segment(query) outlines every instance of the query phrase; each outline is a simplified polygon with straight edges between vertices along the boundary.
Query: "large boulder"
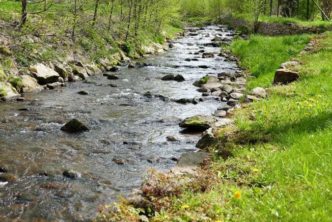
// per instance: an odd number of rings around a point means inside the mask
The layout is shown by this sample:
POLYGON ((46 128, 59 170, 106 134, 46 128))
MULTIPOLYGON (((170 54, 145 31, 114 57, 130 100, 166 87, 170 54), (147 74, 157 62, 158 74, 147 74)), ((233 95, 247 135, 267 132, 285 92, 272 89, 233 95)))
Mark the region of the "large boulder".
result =
POLYGON ((29 69, 31 73, 37 80, 39 84, 43 85, 56 82, 58 81, 60 76, 59 73, 48 67, 43 64, 40 63, 38 64, 32 66, 31 65, 29 69))
POLYGON ((187 118, 180 123, 179 126, 183 128, 185 128, 191 131, 204 131, 208 129, 216 122, 215 118, 208 116, 197 115, 192 117, 187 118))
POLYGON ((28 75, 23 75, 21 76, 22 82, 22 92, 25 93, 39 92, 40 91, 44 88, 43 87, 39 85, 36 79, 28 75))
POLYGON ((286 69, 278 69, 275 74, 274 81, 273 83, 276 84, 288 84, 295 81, 299 78, 299 74, 298 72, 286 69))
POLYGON ((77 133, 85 131, 89 131, 89 128, 84 124, 78 120, 77 119, 73 119, 71 120, 62 127, 61 130, 69 133, 77 133))
POLYGON ((7 100, 13 99, 18 97, 21 95, 16 91, 17 90, 10 85, 12 84, 2 82, 0 82, 0 99, 7 100))

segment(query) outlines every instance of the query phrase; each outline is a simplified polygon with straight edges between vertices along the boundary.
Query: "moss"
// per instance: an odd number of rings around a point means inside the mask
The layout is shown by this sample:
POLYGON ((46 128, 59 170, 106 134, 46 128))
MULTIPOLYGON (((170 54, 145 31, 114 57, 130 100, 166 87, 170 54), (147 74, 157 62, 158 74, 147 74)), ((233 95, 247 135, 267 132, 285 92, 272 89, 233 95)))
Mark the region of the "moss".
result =
POLYGON ((21 91, 21 90, 23 87, 23 83, 21 78, 16 76, 10 76, 8 80, 8 81, 17 91, 21 91))
POLYGON ((195 86, 199 87, 207 83, 210 77, 207 75, 203 77, 194 83, 195 86))

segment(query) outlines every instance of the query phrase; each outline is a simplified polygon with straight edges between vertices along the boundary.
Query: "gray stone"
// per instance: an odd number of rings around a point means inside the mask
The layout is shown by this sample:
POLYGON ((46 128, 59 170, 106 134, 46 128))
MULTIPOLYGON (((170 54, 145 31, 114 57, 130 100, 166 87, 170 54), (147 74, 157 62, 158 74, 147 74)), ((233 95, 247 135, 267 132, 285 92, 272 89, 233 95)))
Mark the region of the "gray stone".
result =
POLYGON ((48 67, 43 64, 40 63, 32 66, 30 66, 29 70, 32 74, 37 80, 39 84, 44 85, 51 83, 57 82, 60 76, 59 73, 48 67))
POLYGON ((252 95, 258 97, 263 98, 267 97, 267 93, 265 89, 261 87, 257 87, 253 89, 251 93, 252 95))

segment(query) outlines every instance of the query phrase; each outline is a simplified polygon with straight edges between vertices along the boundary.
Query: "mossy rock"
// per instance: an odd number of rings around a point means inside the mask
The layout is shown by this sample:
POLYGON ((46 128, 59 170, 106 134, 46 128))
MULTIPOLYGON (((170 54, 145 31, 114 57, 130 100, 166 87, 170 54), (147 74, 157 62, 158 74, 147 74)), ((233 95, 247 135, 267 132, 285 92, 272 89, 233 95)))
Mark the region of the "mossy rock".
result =
POLYGON ((204 131, 213 126, 211 125, 217 121, 212 117, 210 116, 204 116, 198 115, 196 116, 195 116, 187 118, 180 123, 179 126, 183 128, 185 128, 191 131, 204 131))
POLYGON ((202 78, 195 82, 194 83, 193 85, 197 87, 201 87, 203 85, 207 83, 210 77, 207 75, 203 77, 202 78))
POLYGON ((23 87, 23 83, 22 78, 21 78, 17 76, 10 76, 8 80, 9 83, 19 92, 21 92, 23 87))

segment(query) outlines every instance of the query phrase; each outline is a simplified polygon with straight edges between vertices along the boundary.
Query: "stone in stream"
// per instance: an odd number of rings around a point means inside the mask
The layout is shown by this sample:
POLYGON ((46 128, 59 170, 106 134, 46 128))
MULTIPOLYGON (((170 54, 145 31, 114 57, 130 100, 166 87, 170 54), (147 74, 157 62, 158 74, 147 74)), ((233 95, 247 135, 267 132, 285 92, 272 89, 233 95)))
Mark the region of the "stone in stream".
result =
POLYGON ((108 78, 106 79, 113 80, 118 80, 119 78, 119 77, 113 74, 108 73, 104 73, 106 74, 102 74, 108 78))
POLYGON ((31 73, 37 80, 39 84, 43 85, 56 82, 58 81, 60 76, 59 73, 48 67, 43 64, 40 63, 29 67, 29 70, 31 73))
POLYGON ((208 129, 216 122, 215 118, 208 116, 197 115, 195 116, 194 116, 187 118, 184 120, 179 124, 180 127, 185 128, 191 131, 204 131, 208 129))
POLYGON ((89 131, 89 128, 81 122, 80 121, 76 119, 73 119, 71 120, 64 125, 61 129, 63 131, 70 133, 77 133, 85 131, 89 131))
POLYGON ((208 69, 210 67, 206 65, 200 65, 197 67, 204 69, 208 69))
POLYGON ((115 88, 118 86, 115 84, 109 84, 110 87, 115 88))
POLYGON ((174 81, 181 82, 185 81, 184 77, 182 75, 178 75, 168 74, 161 78, 161 80, 166 81, 174 81))
POLYGON ((275 74, 274 79, 273 85, 274 84, 281 84, 283 85, 291 83, 295 81, 299 78, 299 73, 297 72, 286 69, 278 69, 275 74))
POLYGON ((119 68, 116 66, 113 67, 107 70, 108 71, 112 72, 116 72, 119 71, 119 68))
POLYGON ((222 118, 227 116, 227 112, 224 110, 217 110, 214 115, 217 117, 218 117, 222 118))
POLYGON ((167 141, 171 142, 175 142, 179 140, 174 136, 168 136, 166 137, 167 141))
POLYGON ((198 103, 197 99, 192 99, 184 98, 180 98, 182 99, 173 100, 177 103, 186 105, 184 104, 196 104, 194 105, 198 104, 198 103))
POLYGON ((81 174, 80 173, 73 170, 66 170, 63 172, 63 176, 71 179, 76 179, 81 178, 81 174))
POLYGON ((206 52, 202 54, 202 58, 214 58, 214 55, 215 54, 206 52))
POLYGON ((122 159, 118 158, 113 158, 112 161, 117 164, 120 165, 124 165, 125 163, 126 162, 122 159))
POLYGON ((81 95, 89 95, 89 93, 87 91, 83 90, 81 91, 79 91, 78 94, 81 95))

